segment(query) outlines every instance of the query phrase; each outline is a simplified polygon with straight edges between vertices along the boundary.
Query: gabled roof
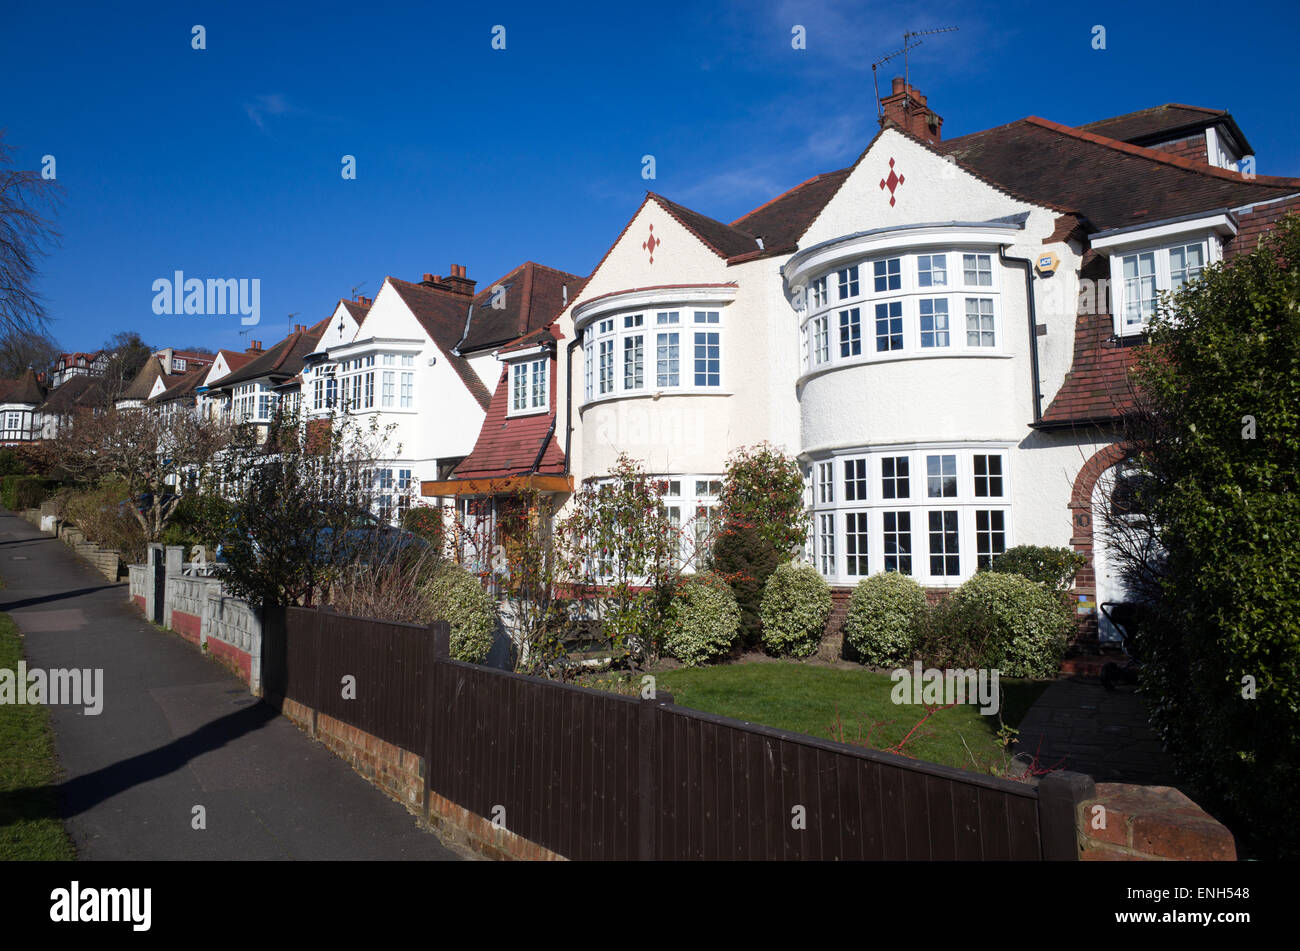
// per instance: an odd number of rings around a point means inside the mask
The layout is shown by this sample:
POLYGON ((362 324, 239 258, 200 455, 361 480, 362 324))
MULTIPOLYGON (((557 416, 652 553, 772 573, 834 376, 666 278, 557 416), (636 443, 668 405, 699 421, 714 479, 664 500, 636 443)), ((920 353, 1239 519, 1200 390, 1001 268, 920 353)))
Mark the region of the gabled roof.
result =
POLYGON ((167 388, 161 393, 151 398, 151 402, 160 403, 193 397, 196 390, 210 370, 210 366, 204 365, 195 368, 183 374, 171 375, 165 377, 167 388))
POLYGON ((266 378, 277 384, 301 371, 304 356, 312 352, 327 326, 329 318, 324 318, 316 324, 303 330, 297 330, 259 355, 254 356, 242 366, 210 384, 208 389, 224 389, 239 383, 266 378))
POLYGON ((37 377, 35 371, 29 367, 19 378, 0 380, 0 403, 23 403, 35 406, 44 401, 46 390, 37 377))
POLYGON ((101 379, 92 376, 78 375, 52 390, 40 408, 43 413, 54 415, 67 415, 79 407, 104 405, 107 395, 101 379))
MULTIPOLYGON (((455 467, 450 479, 495 479, 524 474, 556 475, 564 473, 564 456, 552 427, 555 417, 554 389, 548 413, 512 417, 508 416, 509 390, 508 368, 503 368, 495 389, 476 443, 470 454, 455 467)), ((548 381, 554 387, 554 373, 548 381)))
POLYGON ((429 336, 435 342, 459 377, 482 408, 487 409, 491 401, 491 394, 465 358, 453 353, 464 332, 471 299, 467 296, 460 296, 390 277, 386 279, 429 336))
POLYGON ((647 196, 654 200, 672 217, 698 238, 715 253, 724 258, 728 258, 760 250, 758 242, 755 236, 739 229, 723 223, 670 200, 651 191, 647 196))
POLYGON ((528 261, 497 280, 490 283, 474 297, 474 308, 468 332, 459 346, 460 352, 465 353, 498 347, 549 324, 565 306, 565 286, 568 300, 572 300, 586 282, 583 277, 528 261), (493 308, 493 288, 503 286, 506 290, 500 300, 504 307, 493 308))
POLYGON ((345 307, 349 314, 356 322, 359 325, 363 323, 373 303, 362 304, 354 300, 340 299, 339 303, 345 307))
MULTIPOLYGON (((222 349, 218 352, 220 357, 224 357, 229 372, 232 373, 244 366, 253 359, 257 355, 243 351, 234 351, 222 349)), ((206 368, 210 371, 211 367, 206 368)))
POLYGON ((1099 231, 1226 209, 1278 198, 1300 191, 1300 179, 1259 176, 1247 180, 1242 174, 1197 163, 1190 160, 1066 126, 1037 117, 1029 117, 1012 123, 936 144, 933 148, 954 158, 963 167, 1029 201, 1077 212, 1099 231))
POLYGON ((772 253, 792 249, 850 173, 852 166, 836 171, 815 176, 732 222, 730 226, 762 239, 765 249, 772 253))
POLYGON ((1169 103, 1080 125, 1079 129, 1138 145, 1145 145, 1189 135, 1216 124, 1225 124, 1246 154, 1253 154, 1252 150, 1234 119, 1227 111, 1174 103, 1169 103))
POLYGON ((143 401, 149 398, 156 380, 164 374, 160 359, 152 354, 145 362, 130 383, 118 397, 118 401, 137 400, 143 401))

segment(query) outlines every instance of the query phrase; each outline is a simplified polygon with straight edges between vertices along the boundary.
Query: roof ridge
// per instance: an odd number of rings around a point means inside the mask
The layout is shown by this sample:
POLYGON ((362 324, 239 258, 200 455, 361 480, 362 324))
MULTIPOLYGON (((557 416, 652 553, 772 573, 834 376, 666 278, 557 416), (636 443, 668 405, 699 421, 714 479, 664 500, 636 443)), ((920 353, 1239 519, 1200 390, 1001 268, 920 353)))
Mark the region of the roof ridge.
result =
POLYGON ((1094 120, 1074 127, 1075 128, 1086 129, 1090 126, 1099 125, 1172 108, 1182 109, 1204 113, 1208 116, 1218 116, 1229 115, 1228 109, 1213 109, 1208 107, 1198 106, 1183 103, 1167 102, 1129 112, 1094 120))
POLYGON ((1255 175, 1248 178, 1244 173, 1217 168, 1169 153, 1136 145, 1079 128, 1065 125, 1037 116, 1027 116, 1022 120, 1056 133, 1087 141, 1142 158, 1162 163, 1185 171, 1209 176, 1238 183, 1262 185, 1294 185, 1300 188, 1300 178, 1255 175))

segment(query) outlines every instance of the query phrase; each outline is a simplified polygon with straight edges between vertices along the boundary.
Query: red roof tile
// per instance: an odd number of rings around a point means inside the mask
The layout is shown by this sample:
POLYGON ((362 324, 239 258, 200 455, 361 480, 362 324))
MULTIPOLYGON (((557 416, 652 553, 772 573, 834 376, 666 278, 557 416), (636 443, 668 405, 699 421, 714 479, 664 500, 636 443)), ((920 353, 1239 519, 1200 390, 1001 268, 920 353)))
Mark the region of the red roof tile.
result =
MULTIPOLYGON (((508 416, 509 385, 507 364, 500 375, 478 438, 472 451, 453 471, 452 479, 473 479, 496 478, 522 474, 562 474, 564 470, 564 457, 557 438, 551 427, 555 419, 555 372, 550 373, 550 410, 546 413, 512 417, 508 416), (544 439, 547 446, 538 465, 538 458, 544 439)), ((550 366, 553 372, 555 363, 553 354, 550 366)))

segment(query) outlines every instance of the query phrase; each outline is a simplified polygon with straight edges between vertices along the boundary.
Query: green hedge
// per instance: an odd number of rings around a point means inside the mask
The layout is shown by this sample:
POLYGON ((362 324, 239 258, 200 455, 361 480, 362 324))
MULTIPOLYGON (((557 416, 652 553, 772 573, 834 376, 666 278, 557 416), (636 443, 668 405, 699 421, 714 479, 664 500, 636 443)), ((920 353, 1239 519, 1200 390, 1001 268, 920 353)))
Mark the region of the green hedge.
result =
POLYGON ((844 639, 866 665, 895 668, 913 660, 919 624, 927 606, 923 588, 911 577, 894 572, 874 574, 860 581, 852 593, 844 627, 844 639))
POLYGON ((688 666, 696 666, 725 654, 731 649, 739 630, 741 613, 730 585, 715 574, 703 571, 687 577, 674 593, 666 613, 665 651, 688 666))
POLYGON ((497 621, 495 605, 477 577, 459 566, 445 564, 439 568, 424 588, 424 595, 433 607, 436 616, 450 623, 450 655, 454 659, 470 663, 481 663, 486 659, 495 641, 497 621))
POLYGON ((1037 678, 1051 677, 1058 673, 1074 622, 1066 603, 1044 585, 1015 574, 980 572, 959 587, 938 611, 951 632, 950 636, 960 640, 955 646, 958 664, 998 669, 1003 676, 1037 678))
POLYGON ((1042 584, 1052 590, 1063 593, 1069 590, 1078 571, 1087 564, 1086 556, 1067 548, 1023 545, 1011 548, 996 557, 988 570, 997 573, 1016 574, 1042 584))
POLYGON ((780 565, 767 580, 761 604, 761 615, 764 646, 773 654, 806 657, 816 652, 832 607, 830 587, 811 564, 790 562, 780 565))
POLYGON ((36 476, 11 474, 0 477, 0 503, 8 510, 15 512, 38 507, 52 494, 57 484, 51 480, 36 476))

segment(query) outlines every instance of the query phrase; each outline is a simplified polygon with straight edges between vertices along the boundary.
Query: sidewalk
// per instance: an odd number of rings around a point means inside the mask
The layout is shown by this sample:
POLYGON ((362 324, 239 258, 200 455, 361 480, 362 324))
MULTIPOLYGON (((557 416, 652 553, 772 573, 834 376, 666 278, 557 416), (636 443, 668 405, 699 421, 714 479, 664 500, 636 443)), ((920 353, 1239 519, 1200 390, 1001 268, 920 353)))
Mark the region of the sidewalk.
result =
POLYGON ((417 827, 416 819, 319 744, 249 695, 244 684, 179 637, 152 627, 128 602, 126 584, 110 584, 57 540, 43 535, 21 518, 0 509, 0 611, 8 611, 24 634, 28 668, 103 668, 104 704, 99 716, 85 716, 80 707, 51 706, 56 751, 64 776, 59 795, 63 818, 81 859, 243 860, 248 859, 458 859, 435 835, 417 827), (206 830, 191 829, 194 806, 206 810, 206 830))

